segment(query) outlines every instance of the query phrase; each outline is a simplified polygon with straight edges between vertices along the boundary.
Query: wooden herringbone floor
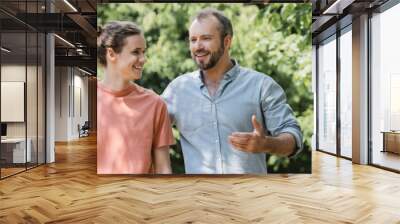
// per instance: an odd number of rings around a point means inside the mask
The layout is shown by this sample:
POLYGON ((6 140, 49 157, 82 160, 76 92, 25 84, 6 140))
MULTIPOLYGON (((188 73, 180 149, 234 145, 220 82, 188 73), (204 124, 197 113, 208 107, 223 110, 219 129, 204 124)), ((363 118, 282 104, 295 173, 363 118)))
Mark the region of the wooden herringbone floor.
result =
POLYGON ((316 223, 370 223, 377 224, 400 223, 400 175, 372 167, 355 165, 348 161, 318 152, 313 153, 313 175, 284 175, 220 177, 159 177, 155 178, 145 177, 123 176, 101 177, 96 175, 96 143, 94 138, 85 138, 80 141, 57 145, 56 163, 39 167, 24 173, 0 181, 0 223, 165 223, 316 223))

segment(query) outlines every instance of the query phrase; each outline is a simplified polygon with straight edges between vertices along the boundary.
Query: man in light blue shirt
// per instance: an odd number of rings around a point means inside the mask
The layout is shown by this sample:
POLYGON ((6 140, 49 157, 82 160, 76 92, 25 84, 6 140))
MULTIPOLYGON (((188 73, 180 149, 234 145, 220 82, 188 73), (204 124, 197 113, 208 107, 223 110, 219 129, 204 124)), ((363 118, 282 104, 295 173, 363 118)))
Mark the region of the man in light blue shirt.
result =
POLYGON ((184 157, 186 173, 197 174, 225 174, 266 173, 266 153, 284 156, 292 156, 300 152, 302 148, 302 133, 290 107, 286 102, 286 96, 281 87, 270 77, 262 73, 242 67, 234 60, 230 58, 229 54, 233 33, 231 22, 219 11, 212 9, 207 9, 199 12, 189 28, 189 36, 191 55, 200 70, 182 75, 171 82, 162 95, 167 105, 172 120, 180 131, 180 139, 184 157))

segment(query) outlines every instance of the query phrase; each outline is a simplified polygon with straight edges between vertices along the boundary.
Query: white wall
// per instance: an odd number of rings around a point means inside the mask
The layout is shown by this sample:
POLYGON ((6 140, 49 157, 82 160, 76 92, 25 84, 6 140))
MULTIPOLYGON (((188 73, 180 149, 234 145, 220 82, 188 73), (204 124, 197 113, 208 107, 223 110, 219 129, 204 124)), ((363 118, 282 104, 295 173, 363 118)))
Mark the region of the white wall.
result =
MULTIPOLYGON (((19 110, 23 117, 21 122, 7 122, 7 137, 12 138, 25 138, 25 134, 32 144, 28 147, 31 148, 32 161, 35 162, 38 157, 40 163, 44 163, 45 154, 44 153, 45 148, 44 136, 45 132, 44 127, 45 123, 44 118, 44 88, 42 68, 40 65, 38 67, 30 65, 26 66, 21 64, 3 64, 1 67, 2 81, 18 82, 22 82, 26 83, 26 108, 24 100, 25 96, 21 97, 23 102, 19 109, 14 108, 2 106, 2 113, 18 113, 14 110, 19 110), (24 116, 26 111, 26 122, 24 116), (26 77, 28 81, 25 81, 26 77)), ((2 90, 2 98, 8 98, 4 88, 2 90)), ((24 89, 20 89, 19 93, 24 95, 24 89)))
POLYGON ((68 139, 67 135, 68 131, 68 115, 69 117, 68 110, 69 106, 68 101, 69 100, 68 91, 69 82, 68 69, 67 67, 56 67, 55 70, 55 141, 67 141, 68 139))
MULTIPOLYGON (((1 80, 4 81, 18 81, 25 82, 25 79, 26 69, 25 65, 11 64, 7 64, 9 65, 2 65, 1 68, 1 80)), ((25 137, 25 129, 26 125, 25 122, 7 122, 7 137, 16 137, 20 138, 21 137, 25 137)), ((1 110, 7 110, 7 108, 1 108, 1 110)))
POLYGON ((78 124, 83 125, 88 119, 88 78, 83 76, 84 74, 75 68, 69 67, 56 67, 56 80, 55 103, 56 130, 55 141, 67 141, 79 138, 78 128, 78 124))
MULTIPOLYGON (((36 111, 37 104, 36 93, 36 80, 31 80, 29 75, 34 74, 36 75, 36 66, 29 66, 14 64, 7 64, 1 66, 1 81, 19 82, 23 82, 27 83, 25 79, 26 71, 28 72, 28 82, 30 87, 34 86, 34 88, 27 88, 27 103, 27 107, 28 133, 28 137, 30 137, 29 135, 34 132, 36 136, 36 122, 37 118, 36 111)), ((25 137, 25 130, 26 122, 7 122, 7 137, 25 137)), ((1 110, 10 110, 10 108, 1 108, 1 110)), ((43 105, 37 105, 40 107, 43 105)), ((21 108, 24 110, 24 107, 21 108)))

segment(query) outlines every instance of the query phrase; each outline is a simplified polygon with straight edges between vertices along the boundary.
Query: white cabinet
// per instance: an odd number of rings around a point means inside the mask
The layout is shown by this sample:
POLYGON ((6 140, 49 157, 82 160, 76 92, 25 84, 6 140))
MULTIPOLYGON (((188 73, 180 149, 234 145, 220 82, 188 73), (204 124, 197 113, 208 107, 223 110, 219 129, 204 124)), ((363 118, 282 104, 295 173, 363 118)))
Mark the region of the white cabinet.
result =
POLYGON ((32 158, 31 150, 32 146, 32 142, 30 138, 27 139, 27 149, 25 154, 25 139, 23 138, 8 138, 6 139, 2 139, 1 142, 2 146, 6 146, 7 148, 11 147, 12 149, 12 163, 21 163, 30 162, 32 161, 31 156, 32 158), (27 158, 27 161, 24 160, 27 158))

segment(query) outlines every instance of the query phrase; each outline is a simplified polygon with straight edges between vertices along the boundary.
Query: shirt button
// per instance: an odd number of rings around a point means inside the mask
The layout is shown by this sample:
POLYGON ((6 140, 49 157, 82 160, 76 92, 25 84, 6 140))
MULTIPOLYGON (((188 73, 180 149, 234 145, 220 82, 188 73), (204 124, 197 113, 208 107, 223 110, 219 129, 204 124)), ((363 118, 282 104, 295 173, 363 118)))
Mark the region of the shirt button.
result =
POLYGON ((214 141, 217 143, 220 141, 218 139, 214 141))

